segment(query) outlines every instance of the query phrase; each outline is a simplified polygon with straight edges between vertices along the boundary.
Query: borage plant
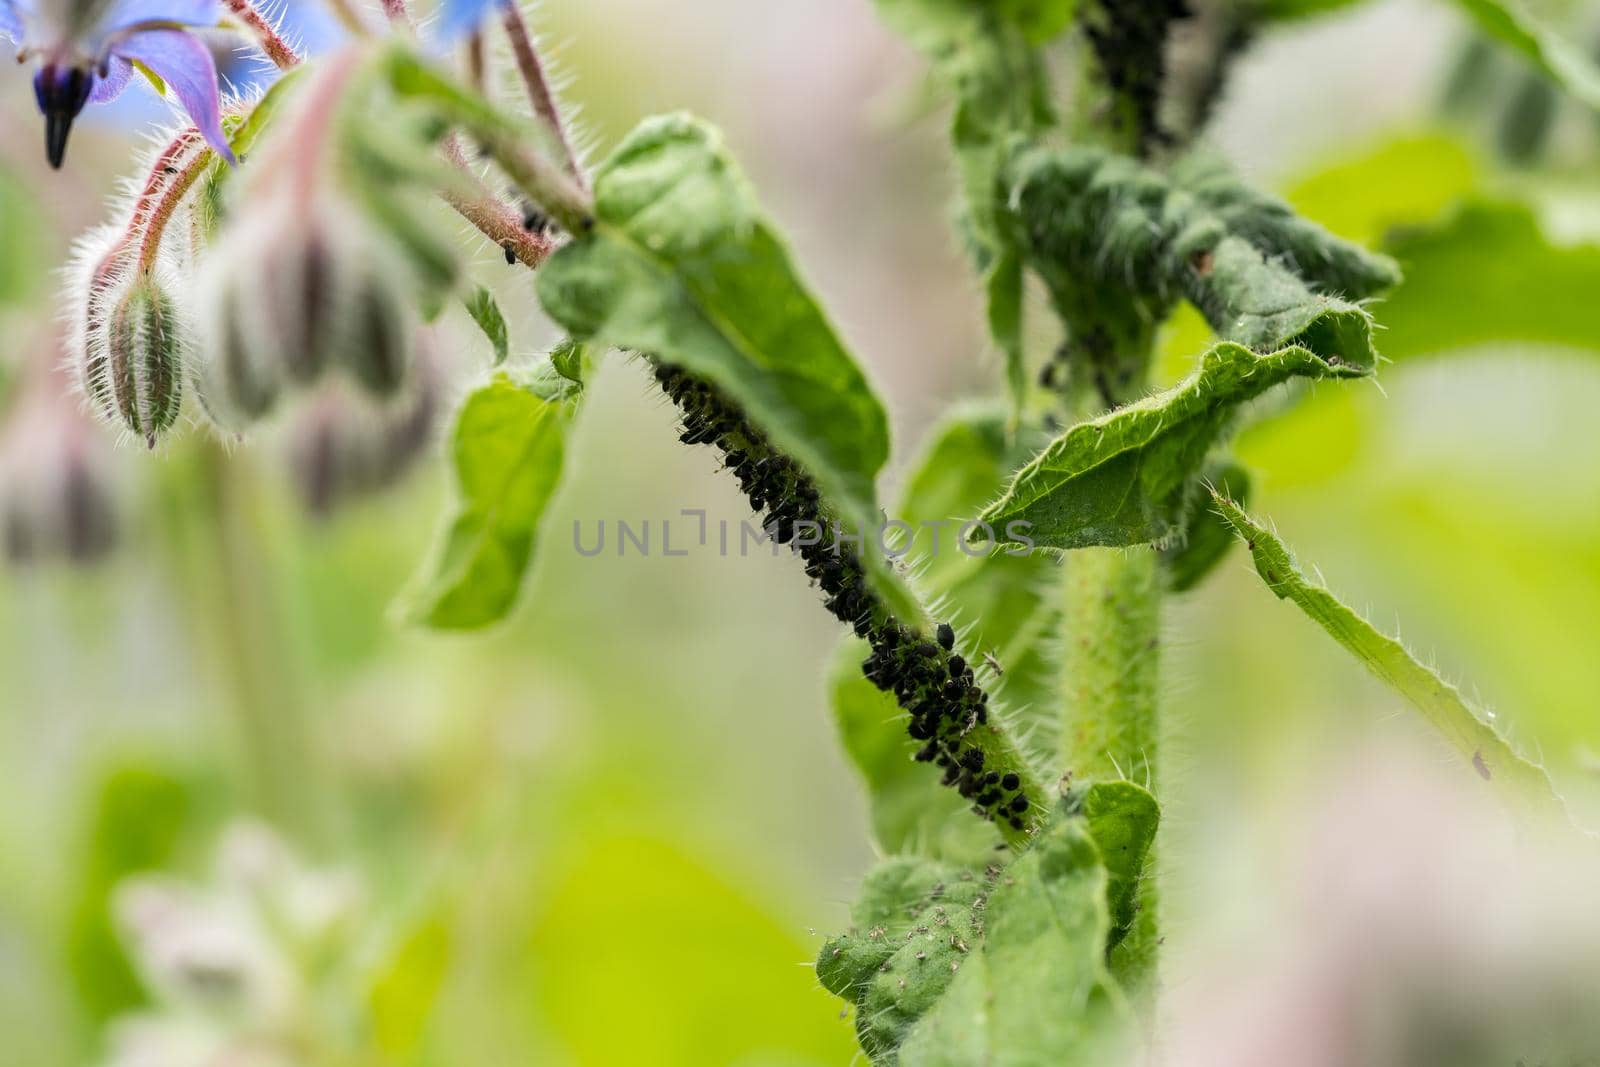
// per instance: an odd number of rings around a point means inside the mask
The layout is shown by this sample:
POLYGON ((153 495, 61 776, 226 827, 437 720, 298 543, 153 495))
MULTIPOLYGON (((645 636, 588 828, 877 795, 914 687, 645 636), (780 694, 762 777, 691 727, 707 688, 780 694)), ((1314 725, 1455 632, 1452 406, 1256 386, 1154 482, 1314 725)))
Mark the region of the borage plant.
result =
MULTIPOLYGON (((851 635, 840 652, 830 691, 842 738, 870 789, 874 836, 890 857, 866 878, 850 932, 825 943, 815 967, 822 984, 853 1006, 861 1046, 874 1063, 1115 1063, 1147 1044, 1162 935, 1154 861, 1161 779, 1158 668, 1162 600, 1194 590, 1239 539, 1271 591, 1297 605, 1418 708, 1458 750, 1464 768, 1530 816, 1562 812, 1548 781, 1449 686, 1302 573, 1273 534, 1243 510, 1250 476, 1226 451, 1230 433, 1265 393, 1370 380, 1380 363, 1371 301, 1399 283, 1395 262, 1330 234, 1244 182, 1198 143, 1233 60, 1249 39, 1318 4, 1220 2, 1206 6, 1091 0, 879 0, 882 15, 926 54, 953 101, 961 230, 980 276, 1009 391, 1004 403, 964 406, 944 419, 886 523, 874 486, 891 452, 886 416, 870 382, 815 300, 715 130, 685 114, 646 120, 590 173, 580 159, 520 10, 509 4, 451 4, 440 32, 419 35, 401 0, 385 0, 386 31, 340 5, 352 42, 306 61, 244 0, 230 0, 232 19, 284 73, 263 95, 218 103, 215 71, 188 42, 216 13, 74 5, 51 13, 4 2, 0 28, 40 57, 39 94, 53 163, 80 106, 121 86, 136 67, 171 86, 195 122, 158 146, 112 224, 83 243, 70 312, 83 388, 97 410, 153 446, 175 423, 186 398, 228 439, 335 380, 401 431, 429 376, 417 363, 425 324, 460 299, 505 360, 507 321, 487 288, 465 283, 461 249, 428 204, 439 197, 531 277, 532 293, 567 337, 532 368, 498 369, 460 405, 449 447, 460 491, 434 560, 404 602, 411 618, 441 630, 486 627, 511 611, 565 465, 565 444, 596 362, 615 350, 641 362, 681 415, 683 444, 710 448, 851 635), (1183 302, 1197 310, 1216 336, 1180 383, 1152 391, 1156 333, 1183 302), (518 106, 485 90, 483 38, 506 35, 527 98, 518 106), (1061 343, 1040 359, 1024 311, 1053 316, 1061 343), (465 45, 461 77, 437 59, 440 42, 465 45), (1028 300, 1026 278, 1038 279, 1047 301, 1028 300)), ((1600 82, 1585 59, 1514 10, 1476 0, 1465 8, 1590 103, 1600 82)))

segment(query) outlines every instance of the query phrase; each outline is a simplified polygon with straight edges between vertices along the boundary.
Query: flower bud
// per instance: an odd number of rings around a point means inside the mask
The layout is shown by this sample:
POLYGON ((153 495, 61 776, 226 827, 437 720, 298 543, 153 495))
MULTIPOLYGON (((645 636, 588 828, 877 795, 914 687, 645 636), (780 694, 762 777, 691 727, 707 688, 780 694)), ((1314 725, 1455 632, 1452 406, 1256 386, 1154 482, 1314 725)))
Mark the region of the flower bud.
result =
POLYGON ((393 397, 406 379, 410 362, 410 325, 405 288, 379 238, 368 230, 358 211, 340 212, 323 203, 298 207, 286 197, 274 196, 237 214, 203 264, 199 286, 203 317, 199 389, 208 411, 226 428, 239 429, 270 411, 283 385, 307 387, 324 380, 330 371, 339 369, 376 397, 393 397))
POLYGON ((92 426, 77 407, 63 403, 58 382, 52 377, 23 397, 8 417, 0 444, 0 553, 13 563, 33 563, 55 558, 78 566, 100 561, 115 545, 117 526, 112 489, 95 446, 92 426))
POLYGON ((385 404, 377 402, 364 393, 330 382, 298 416, 291 429, 289 440, 289 467, 304 505, 313 515, 326 516, 348 501, 393 485, 426 453, 435 433, 442 406, 442 381, 428 349, 418 351, 417 368, 398 397, 385 404))

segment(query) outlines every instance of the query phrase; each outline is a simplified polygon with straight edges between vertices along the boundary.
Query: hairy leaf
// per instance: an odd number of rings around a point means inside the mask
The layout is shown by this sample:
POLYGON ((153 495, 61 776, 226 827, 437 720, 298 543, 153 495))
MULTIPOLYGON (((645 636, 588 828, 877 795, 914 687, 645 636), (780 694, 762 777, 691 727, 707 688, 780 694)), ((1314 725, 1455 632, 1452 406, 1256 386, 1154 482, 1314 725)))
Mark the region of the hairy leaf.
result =
POLYGON ((1292 378, 1352 378, 1368 373, 1360 366, 1323 357, 1299 345, 1263 355, 1226 341, 1207 351, 1198 369, 1180 385, 1071 428, 1018 473, 1004 495, 981 515, 1002 541, 1017 541, 1007 531, 1015 522, 1032 524, 1026 533, 1036 544, 1065 549, 1093 546, 1122 546, 1166 541, 1181 534, 1198 474, 1209 451, 1222 439, 1241 404, 1292 378))
POLYGON ((1590 107, 1600 109, 1600 70, 1582 48, 1537 17, 1516 0, 1457 0, 1458 5, 1475 20, 1486 33, 1519 52, 1574 97, 1590 107))
MULTIPOLYGON (((1215 569, 1236 542, 1232 529, 1210 505, 1209 500, 1196 497, 1186 521, 1183 543, 1163 550, 1162 557, 1168 578, 1168 588, 1175 593, 1184 593, 1197 588, 1215 569)), ((1252 483, 1248 472, 1236 462, 1228 461, 1211 465, 1206 471, 1202 481, 1247 507, 1252 483)))
POLYGON ((1172 180, 1178 188, 1188 191, 1233 234, 1243 238, 1261 252, 1280 261, 1295 275, 1320 292, 1358 301, 1390 289, 1400 282, 1400 270, 1393 260, 1331 235, 1321 226, 1298 215, 1289 205, 1248 185, 1216 157, 1195 154, 1172 167, 1172 180))
POLYGON ((538 273, 538 292, 545 309, 578 340, 646 352, 716 384, 785 452, 795 458, 860 530, 876 525, 874 478, 889 454, 887 418, 871 387, 800 280, 783 245, 760 215, 749 190, 714 130, 682 115, 650 119, 637 128, 595 174, 596 224, 556 254, 538 273))
POLYGON ((981 875, 951 866, 892 859, 870 875, 854 914, 855 932, 824 944, 817 970, 824 987, 856 1004, 856 1026, 863 1047, 874 1064, 1062 1064, 1115 1062, 1111 1044, 1130 1018, 1125 1000, 1105 967, 1105 945, 1110 926, 1106 903, 1107 873, 1085 819, 1068 816, 1054 820, 1029 849, 1005 869, 991 867, 981 875))
POLYGON ((1108 934, 1108 950, 1114 948, 1129 932, 1136 918, 1138 890, 1155 837, 1160 817, 1159 807, 1153 796, 1143 787, 1127 781, 1095 783, 1082 794, 1082 810, 1107 872, 1107 899, 1111 924, 1108 934))
POLYGON ((469 315, 487 338, 493 351, 493 364, 499 366, 505 362, 509 354, 509 333, 506 321, 491 291, 483 285, 478 285, 470 295, 464 298, 464 305, 469 315))
POLYGON ((531 559, 541 519, 559 484, 563 468, 565 432, 571 416, 570 406, 541 398, 532 390, 502 374, 470 395, 457 416, 450 446, 460 495, 460 504, 432 561, 408 598, 407 616, 437 629, 460 630, 480 628, 501 620, 514 605, 531 559))
POLYGON ((1074 342, 1091 356, 1097 343, 1135 352, 1148 342, 1152 325, 1164 319, 1181 296, 1197 307, 1220 337, 1260 350, 1298 344, 1320 355, 1371 368, 1377 360, 1370 339, 1371 319, 1363 308, 1317 289, 1283 263, 1280 246, 1292 244, 1312 268, 1358 286, 1364 295, 1397 275, 1386 261, 1308 224, 1284 220, 1238 232, 1198 197, 1136 161, 1092 147, 1023 152, 1008 170, 1014 190, 1009 221, 1029 262, 1045 282, 1074 342))
POLYGON ((1407 268, 1407 280, 1384 305, 1384 352, 1397 360, 1479 345, 1528 343, 1555 345, 1600 351, 1600 325, 1593 311, 1593 295, 1600 290, 1600 244, 1557 245, 1546 237, 1531 209, 1513 202, 1470 202, 1441 224, 1398 231, 1388 245, 1407 268))
MULTIPOLYGON (((1050 738, 1038 735, 1055 727, 1056 666, 1051 645, 1059 626, 1058 567, 1046 555, 975 554, 960 538, 960 528, 990 497, 1028 453, 1031 435, 1008 441, 1005 415, 994 409, 960 409, 945 420, 911 473, 896 517, 915 531, 905 550, 922 589, 936 600, 941 618, 952 623, 960 634, 961 646, 992 696, 992 713, 1030 735, 1030 743, 1054 748, 1050 738)), ((906 715, 893 698, 864 678, 860 665, 870 651, 864 640, 845 640, 831 672, 832 705, 842 741, 868 786, 874 835, 883 850, 965 860, 987 857, 999 840, 992 825, 966 816, 969 803, 939 783, 940 773, 933 765, 913 762, 906 715)))
POLYGON ((1458 690, 1412 656, 1400 642, 1380 632, 1320 584, 1305 577, 1282 542, 1225 496, 1212 494, 1216 508, 1250 550, 1258 573, 1277 597, 1290 600, 1366 666, 1368 670, 1407 699, 1481 777, 1496 785, 1516 807, 1533 813, 1565 817, 1565 807, 1542 768, 1520 756, 1489 722, 1492 716, 1473 707, 1458 690))

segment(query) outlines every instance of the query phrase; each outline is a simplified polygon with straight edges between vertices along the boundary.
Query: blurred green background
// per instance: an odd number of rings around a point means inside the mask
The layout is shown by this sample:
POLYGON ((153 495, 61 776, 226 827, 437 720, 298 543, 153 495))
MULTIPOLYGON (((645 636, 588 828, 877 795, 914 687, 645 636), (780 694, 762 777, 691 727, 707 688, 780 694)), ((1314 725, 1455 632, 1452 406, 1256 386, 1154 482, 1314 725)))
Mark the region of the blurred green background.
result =
MULTIPOLYGON (((809 969, 822 933, 836 928, 873 853, 857 784, 832 735, 823 676, 837 633, 792 559, 578 555, 573 522, 660 519, 694 507, 737 525, 747 509, 705 451, 677 447, 672 420, 638 366, 613 356, 594 384, 571 447, 576 457, 515 620, 486 636, 443 637, 398 626, 389 607, 429 548, 449 487, 436 457, 398 489, 316 521, 297 505, 275 434, 221 451, 194 430, 152 455, 127 445, 103 457, 120 511, 119 546, 102 565, 0 567, 0 1018, 9 1061, 42 1067, 93 1061, 107 1020, 142 1000, 111 929, 110 887, 133 870, 201 873, 220 828, 242 813, 270 818, 314 864, 354 869, 369 888, 366 919, 411 950, 387 989, 383 1042, 399 1063, 842 1065, 854 1055, 853 1033, 809 969)), ((1397 358, 1376 387, 1328 388, 1278 403, 1238 448, 1258 474, 1254 505, 1337 590, 1477 692, 1523 746, 1543 757, 1589 822, 1600 812, 1600 418, 1600 257, 1593 117, 1560 109, 1537 157, 1506 155, 1503 90, 1448 111, 1440 105, 1467 31, 1444 7, 1405 0, 1298 24, 1251 51, 1225 104, 1215 141, 1250 175, 1344 234, 1377 243, 1396 226, 1438 223, 1468 201, 1526 204, 1541 232, 1495 229, 1411 247, 1424 268, 1393 302, 1397 358)), ((548 4, 537 17, 599 151, 646 114, 684 106, 722 124, 812 283, 888 400, 902 465, 945 405, 998 390, 998 362, 982 341, 979 296, 949 225, 952 184, 939 115, 916 57, 878 25, 866 0, 766 3, 596 0, 548 4)), ((1171 930, 1206 926, 1279 836, 1274 801, 1400 713, 1400 705, 1295 612, 1267 596, 1236 555, 1202 591, 1168 606, 1165 874, 1171 930)), ((0 323, 13 376, 45 322, 67 238, 92 221, 128 146, 114 127, 86 131, 72 171, 44 174, 22 73, 4 71, 0 189, 0 323)), ((502 286, 519 351, 546 340, 529 299, 502 286)), ((1162 373, 1178 377, 1205 337, 1186 320, 1171 329, 1162 373)), ((449 334, 465 368, 487 357, 459 320, 449 334)), ((30 439, 12 432, 0 447, 26 460, 30 439)), ((480 274, 493 277, 498 250, 480 249, 480 274)))

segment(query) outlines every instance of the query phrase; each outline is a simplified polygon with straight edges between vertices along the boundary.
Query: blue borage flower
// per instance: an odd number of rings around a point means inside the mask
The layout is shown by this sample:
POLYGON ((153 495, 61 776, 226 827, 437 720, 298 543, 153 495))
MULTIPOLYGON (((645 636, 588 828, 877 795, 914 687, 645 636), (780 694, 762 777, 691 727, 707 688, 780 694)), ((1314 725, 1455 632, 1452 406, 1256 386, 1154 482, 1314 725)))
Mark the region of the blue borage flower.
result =
POLYGON ((440 8, 439 21, 434 34, 442 42, 451 43, 460 39, 478 27, 494 10, 508 6, 514 0, 444 0, 440 8))
POLYGON ((191 30, 218 24, 217 0, 0 0, 0 36, 20 46, 19 59, 37 58, 40 64, 34 82, 38 104, 46 120, 46 153, 52 167, 61 166, 71 125, 86 104, 115 100, 126 87, 137 64, 164 81, 209 144, 232 164, 233 158, 221 128, 218 77, 209 47, 191 30))

